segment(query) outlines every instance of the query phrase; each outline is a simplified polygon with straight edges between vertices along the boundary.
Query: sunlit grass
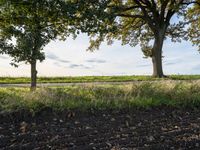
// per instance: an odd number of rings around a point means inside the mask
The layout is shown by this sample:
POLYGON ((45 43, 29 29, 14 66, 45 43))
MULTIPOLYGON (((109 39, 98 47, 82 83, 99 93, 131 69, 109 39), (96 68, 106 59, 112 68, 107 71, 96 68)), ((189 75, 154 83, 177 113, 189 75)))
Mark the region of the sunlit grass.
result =
MULTIPOLYGON (((39 77, 38 79, 38 83, 73 83, 92 82, 115 82, 134 81, 143 81, 166 80, 193 80, 200 79, 200 75, 171 75, 167 78, 163 79, 155 78, 150 77, 152 76, 91 76, 73 77, 39 77)), ((0 83, 2 84, 6 84, 6 83, 10 84, 23 83, 30 83, 30 78, 26 77, 0 77, 0 83)))
POLYGON ((14 111, 22 109, 26 109, 33 112, 41 110, 43 108, 47 107, 51 108, 55 110, 74 109, 86 110, 87 109, 111 109, 134 108, 144 108, 161 106, 180 107, 187 107, 198 108, 200 105, 200 83, 179 82, 166 81, 162 82, 151 83, 149 82, 137 84, 117 85, 110 85, 102 86, 104 85, 77 86, 46 88, 39 88, 34 92, 30 92, 28 88, 0 88, 0 111, 14 111))

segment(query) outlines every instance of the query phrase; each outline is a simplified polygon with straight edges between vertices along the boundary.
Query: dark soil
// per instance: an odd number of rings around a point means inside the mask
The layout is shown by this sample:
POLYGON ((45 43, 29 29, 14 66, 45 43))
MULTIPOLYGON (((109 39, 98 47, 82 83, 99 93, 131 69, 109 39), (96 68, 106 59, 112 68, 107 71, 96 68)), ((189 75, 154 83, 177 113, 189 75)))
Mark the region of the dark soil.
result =
POLYGON ((72 111, 64 111, 59 113, 55 113, 50 109, 46 108, 33 116, 28 112, 24 110, 20 112, 16 112, 11 114, 6 114, 4 113, 0 114, 0 149, 3 150, 22 149, 33 150, 40 150, 51 149, 56 150, 60 149, 71 150, 88 150, 92 149, 113 150, 153 149, 151 150, 162 149, 200 149, 200 110, 164 108, 132 110, 93 110, 82 112, 76 110, 72 111))

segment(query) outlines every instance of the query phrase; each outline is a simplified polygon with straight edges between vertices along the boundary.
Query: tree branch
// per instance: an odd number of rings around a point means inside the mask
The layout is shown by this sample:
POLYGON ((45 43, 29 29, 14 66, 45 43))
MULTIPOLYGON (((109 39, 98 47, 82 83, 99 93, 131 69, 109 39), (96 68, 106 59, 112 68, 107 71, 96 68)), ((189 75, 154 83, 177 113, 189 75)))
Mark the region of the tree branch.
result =
POLYGON ((194 4, 198 4, 200 7, 200 2, 194 1, 190 2, 183 2, 180 4, 187 5, 194 4))
POLYGON ((144 20, 148 23, 150 28, 155 32, 156 30, 156 28, 152 20, 152 19, 148 14, 144 6, 142 5, 140 0, 134 0, 135 3, 139 6, 140 6, 141 9, 144 15, 144 20))
POLYGON ((141 15, 137 15, 123 14, 117 14, 115 15, 121 17, 134 18, 139 18, 144 19, 145 17, 141 15))

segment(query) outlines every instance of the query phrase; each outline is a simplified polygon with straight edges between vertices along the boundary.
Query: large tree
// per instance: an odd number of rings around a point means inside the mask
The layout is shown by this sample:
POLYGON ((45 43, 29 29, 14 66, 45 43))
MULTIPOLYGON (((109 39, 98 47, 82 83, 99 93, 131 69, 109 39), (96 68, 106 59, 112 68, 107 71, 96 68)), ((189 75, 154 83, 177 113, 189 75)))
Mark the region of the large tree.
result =
POLYGON ((51 40, 55 40, 56 38, 63 39, 71 34, 75 36, 75 29, 71 26, 73 19, 74 9, 72 5, 62 0, 15 0, 1 0, 1 5, 0 9, 1 13, 0 16, 1 20, 0 27, 0 52, 6 54, 10 55, 13 59, 12 63, 17 67, 17 63, 22 61, 26 63, 31 65, 31 89, 36 89, 36 84, 37 74, 36 65, 37 61, 44 61, 45 57, 43 49, 51 40))
POLYGON ((128 44, 132 46, 140 45, 145 57, 149 57, 152 59, 153 67, 153 77, 165 77, 162 66, 163 50, 163 46, 164 40, 168 38, 175 42, 179 42, 183 39, 186 40, 190 39, 194 44, 199 45, 199 28, 195 28, 195 26, 199 26, 199 22, 196 21, 199 16, 199 7, 200 3, 199 0, 101 0, 88 0, 84 2, 87 7, 84 8, 80 7, 79 9, 83 12, 80 17, 88 16, 87 14, 91 11, 89 20, 97 19, 91 22, 88 20, 81 24, 87 26, 91 27, 84 30, 87 31, 91 37, 91 44, 89 48, 91 50, 98 48, 103 41, 107 40, 108 44, 112 44, 114 39, 121 40, 123 44, 128 44), (191 11, 195 9, 195 13, 191 11))

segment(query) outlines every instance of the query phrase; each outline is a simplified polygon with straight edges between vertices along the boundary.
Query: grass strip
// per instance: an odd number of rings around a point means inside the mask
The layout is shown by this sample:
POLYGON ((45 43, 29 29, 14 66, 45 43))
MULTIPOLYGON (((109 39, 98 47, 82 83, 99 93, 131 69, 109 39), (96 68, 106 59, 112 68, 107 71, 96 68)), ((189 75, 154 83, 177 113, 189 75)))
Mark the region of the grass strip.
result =
POLYGON ((194 83, 182 82, 177 83, 168 81, 164 82, 150 83, 131 84, 127 85, 106 85, 75 86, 61 87, 43 88, 39 88, 34 92, 30 92, 28 88, 0 88, 0 112, 10 112, 19 110, 26 109, 33 112, 37 112, 46 107, 52 108, 52 109, 57 111, 61 111, 65 109, 76 109, 85 110, 93 108, 96 109, 113 109, 136 108, 145 108, 161 106, 168 106, 186 108, 184 107, 198 108, 200 105, 200 83, 198 82, 194 83))

